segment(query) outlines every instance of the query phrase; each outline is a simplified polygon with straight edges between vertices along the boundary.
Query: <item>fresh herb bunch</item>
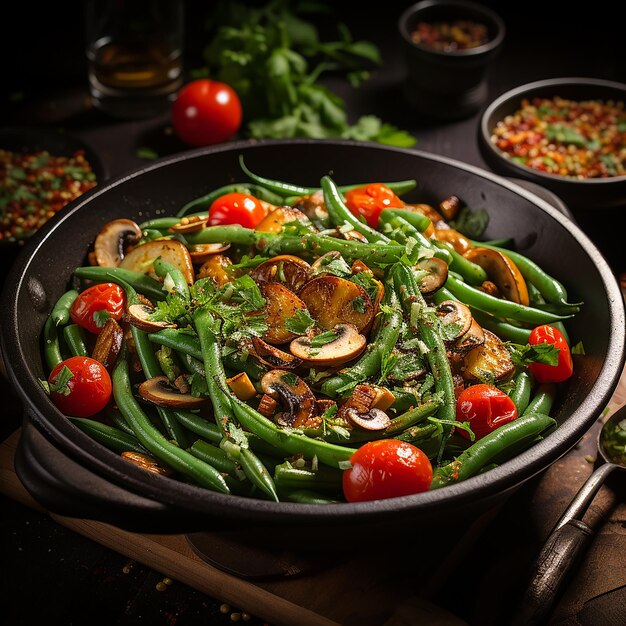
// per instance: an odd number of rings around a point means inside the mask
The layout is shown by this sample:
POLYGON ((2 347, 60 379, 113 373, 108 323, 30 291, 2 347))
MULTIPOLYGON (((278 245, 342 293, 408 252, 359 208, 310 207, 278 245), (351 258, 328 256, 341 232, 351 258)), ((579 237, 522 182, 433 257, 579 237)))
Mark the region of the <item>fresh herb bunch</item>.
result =
POLYGON ((252 138, 343 138, 406 147, 414 145, 416 141, 410 134, 372 115, 361 116, 354 124, 349 124, 344 100, 319 83, 320 76, 325 72, 341 73, 355 88, 368 78, 370 70, 381 64, 380 52, 374 43, 366 41, 354 41, 348 28, 342 23, 337 24, 338 40, 324 41, 312 19, 321 16, 330 21, 330 6, 323 2, 271 0, 259 7, 237 2, 219 2, 208 24, 210 41, 202 53, 207 66, 193 73, 194 78, 205 76, 227 83, 236 91, 242 102, 245 133, 252 138))

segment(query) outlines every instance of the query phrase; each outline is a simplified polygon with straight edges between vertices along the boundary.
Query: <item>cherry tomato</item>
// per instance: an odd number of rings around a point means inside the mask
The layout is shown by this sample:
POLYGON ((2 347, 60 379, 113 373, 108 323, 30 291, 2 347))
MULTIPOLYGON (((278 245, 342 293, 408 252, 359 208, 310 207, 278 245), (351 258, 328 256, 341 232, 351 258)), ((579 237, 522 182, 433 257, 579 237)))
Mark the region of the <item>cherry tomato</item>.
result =
POLYGON ((350 460, 352 467, 343 473, 343 490, 346 500, 350 502, 377 500, 419 493, 429 489, 432 479, 432 466, 426 454, 412 444, 394 439, 384 439, 366 443, 355 451, 350 460))
POLYGON ((222 82, 206 79, 198 79, 187 84, 181 88, 171 108, 171 119, 174 130, 179 139, 190 146, 203 146, 224 142, 240 129, 242 118, 242 108, 240 100, 236 92, 228 85, 222 82))
POLYGON ((114 283, 101 283, 88 288, 79 294, 71 307, 70 316, 73 322, 93 333, 99 334, 109 318, 117 320, 121 319, 125 308, 126 299, 124 290, 118 285, 114 283))
POLYGON ((403 202, 390 188, 383 184, 379 183, 373 183, 350 190, 345 193, 345 202, 347 207, 354 215, 364 217, 368 224, 373 228, 377 228, 380 214, 383 209, 388 208, 402 208, 405 206, 403 202))
POLYGON ((528 342, 531 346, 546 343, 552 344, 559 349, 558 362, 555 366, 534 362, 529 364, 528 368, 536 380, 540 383, 562 382, 571 376, 573 372, 573 362, 570 349, 564 336, 558 329, 549 325, 542 325, 532 329, 528 342))
POLYGON ((233 192, 224 195, 216 199, 209 208, 209 226, 219 225, 236 224, 249 228, 255 228, 266 215, 266 211, 260 201, 254 197, 248 194, 233 192))
POLYGON ((112 384, 110 376, 103 364, 96 360, 89 357, 75 356, 62 361, 53 369, 48 378, 48 382, 52 386, 56 383, 62 369, 66 367, 71 371, 72 375, 63 388, 57 391, 51 391, 50 397, 59 410, 68 416, 77 417, 86 417, 93 416, 104 408, 110 400, 112 391, 112 384))
MULTIPOLYGON (((466 388, 459 394, 456 404, 456 419, 460 422, 468 422, 477 439, 481 438, 503 425, 517 418, 517 409, 512 399, 504 392, 491 385, 485 384, 476 384, 466 388)), ((461 436, 469 439, 469 433, 461 429, 457 429, 461 436)))

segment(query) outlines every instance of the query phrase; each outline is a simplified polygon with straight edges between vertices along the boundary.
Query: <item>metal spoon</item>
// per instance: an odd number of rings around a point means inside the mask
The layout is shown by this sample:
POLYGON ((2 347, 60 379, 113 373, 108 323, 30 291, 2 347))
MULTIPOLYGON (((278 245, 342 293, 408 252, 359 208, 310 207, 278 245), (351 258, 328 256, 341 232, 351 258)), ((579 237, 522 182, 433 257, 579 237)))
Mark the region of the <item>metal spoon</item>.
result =
POLYGON ((606 421, 598 433, 597 448, 603 462, 592 474, 580 489, 555 526, 545 543, 534 565, 532 577, 524 595, 522 603, 514 616, 513 625, 531 626, 545 623, 567 578, 587 544, 594 530, 581 520, 591 502, 606 479, 615 469, 626 469, 626 450, 621 454, 621 458, 612 457, 607 438, 615 426, 626 419, 626 406, 623 406, 606 421))

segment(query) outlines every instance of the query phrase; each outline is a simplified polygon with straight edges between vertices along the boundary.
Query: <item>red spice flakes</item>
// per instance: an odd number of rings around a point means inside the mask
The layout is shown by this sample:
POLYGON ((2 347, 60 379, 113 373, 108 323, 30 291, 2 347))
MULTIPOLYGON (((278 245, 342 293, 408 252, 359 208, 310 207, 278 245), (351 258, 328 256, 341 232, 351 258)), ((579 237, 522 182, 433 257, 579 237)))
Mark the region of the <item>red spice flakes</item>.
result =
POLYGON ((491 137, 492 143, 514 162, 542 172, 580 179, 605 178, 626 175, 626 112, 623 102, 594 100, 576 101, 556 97, 551 99, 546 98, 522 99, 520 109, 497 124, 491 137))
POLYGON ((70 157, 52 155, 46 151, 27 153, 11 152, 0 148, 0 241, 24 239, 31 235, 51 217, 71 201, 96 185, 96 177, 82 150, 77 151, 70 157))
POLYGON ((486 25, 469 20, 458 20, 451 22, 418 22, 411 34, 412 42, 443 52, 453 52, 478 47, 485 44, 489 41, 489 34, 486 25))

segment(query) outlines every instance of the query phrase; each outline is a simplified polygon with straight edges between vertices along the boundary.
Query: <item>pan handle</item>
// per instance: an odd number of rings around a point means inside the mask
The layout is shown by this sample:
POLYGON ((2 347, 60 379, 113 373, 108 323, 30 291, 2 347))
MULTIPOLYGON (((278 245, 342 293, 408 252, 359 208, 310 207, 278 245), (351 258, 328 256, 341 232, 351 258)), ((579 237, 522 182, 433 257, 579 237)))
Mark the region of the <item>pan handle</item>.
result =
POLYGON ((188 531, 188 516, 166 505, 129 491, 97 475, 76 462, 53 445, 34 427, 26 412, 15 457, 15 471, 21 482, 33 498, 50 513, 71 517, 98 520, 135 532, 181 533, 188 531))

